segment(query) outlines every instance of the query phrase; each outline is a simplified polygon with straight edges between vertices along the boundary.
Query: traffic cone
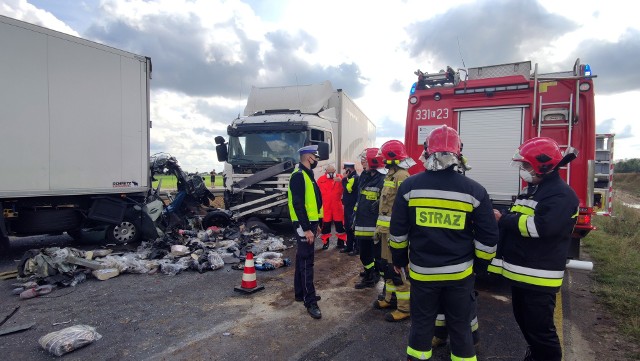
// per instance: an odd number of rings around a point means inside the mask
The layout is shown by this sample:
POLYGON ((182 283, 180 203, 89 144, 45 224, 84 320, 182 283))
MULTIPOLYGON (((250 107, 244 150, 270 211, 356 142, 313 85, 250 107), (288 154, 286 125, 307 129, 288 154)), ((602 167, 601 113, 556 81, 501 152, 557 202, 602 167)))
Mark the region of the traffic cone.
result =
POLYGON ((258 286, 257 283, 256 273, 253 256, 252 252, 247 252, 242 279, 241 285, 234 288, 235 291, 246 293, 253 293, 264 289, 264 286, 258 286))

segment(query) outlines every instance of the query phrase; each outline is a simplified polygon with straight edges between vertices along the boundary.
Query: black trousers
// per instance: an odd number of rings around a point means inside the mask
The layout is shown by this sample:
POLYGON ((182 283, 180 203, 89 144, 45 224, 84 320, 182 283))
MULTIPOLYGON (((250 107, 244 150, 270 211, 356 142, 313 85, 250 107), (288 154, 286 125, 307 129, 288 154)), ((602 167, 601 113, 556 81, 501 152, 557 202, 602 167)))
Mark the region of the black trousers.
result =
MULTIPOLYGON (((301 227, 297 224, 293 224, 296 228, 297 249, 296 254, 294 280, 294 292, 296 298, 303 298, 306 307, 316 303, 316 294, 314 284, 314 244, 309 244, 301 227)), ((316 236, 317 223, 312 223, 312 231, 316 236)))
POLYGON ((559 339, 554 322, 554 313, 556 301, 556 294, 551 292, 545 292, 512 286, 512 301, 514 316, 524 337, 528 344, 533 359, 541 361, 560 361, 562 358, 562 351, 559 339))
POLYGON ((351 252, 354 248, 358 249, 356 245, 355 238, 354 230, 352 228, 352 210, 351 212, 347 212, 347 208, 345 205, 344 220, 344 224, 345 232, 347 235, 346 250, 351 252))
POLYGON ((375 261, 381 259, 381 242, 374 244, 373 238, 366 238, 358 237, 357 240, 359 247, 360 255, 360 259, 365 269, 370 269, 374 271, 375 261))
POLYGON ((446 318, 446 325, 450 339, 451 354, 456 357, 465 358, 475 356, 475 351, 470 324, 473 315, 473 306, 475 297, 474 288, 475 276, 472 275, 462 280, 456 281, 437 281, 427 282, 411 280, 410 303, 410 309, 412 322, 409 337, 409 347, 418 353, 426 353, 431 351, 432 347, 431 342, 434 335, 436 316, 441 306, 446 318))

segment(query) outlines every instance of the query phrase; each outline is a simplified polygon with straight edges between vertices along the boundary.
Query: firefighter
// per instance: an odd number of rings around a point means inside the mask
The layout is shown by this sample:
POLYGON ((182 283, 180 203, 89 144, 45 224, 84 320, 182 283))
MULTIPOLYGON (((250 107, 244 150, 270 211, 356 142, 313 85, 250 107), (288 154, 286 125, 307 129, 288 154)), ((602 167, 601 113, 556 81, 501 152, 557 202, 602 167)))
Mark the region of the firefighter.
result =
POLYGON ((515 153, 512 164, 520 167, 520 176, 527 184, 509 211, 502 215, 499 211, 493 210, 501 231, 501 241, 497 256, 489 266, 489 272, 502 274, 511 284, 512 304, 514 316, 528 345, 525 360, 541 360, 558 361, 562 359, 562 351, 554 322, 554 311, 556 303, 556 295, 562 284, 571 237, 578 213, 579 201, 575 193, 559 175, 558 168, 572 158, 563 159, 559 146, 553 139, 541 137, 526 140, 515 153))
POLYGON ((324 216, 322 226, 321 237, 323 244, 322 249, 327 250, 329 247, 329 243, 332 233, 332 226, 335 225, 337 244, 336 248, 340 249, 344 247, 347 237, 344 227, 344 211, 342 201, 343 188, 342 183, 342 174, 336 174, 336 168, 332 165, 328 165, 325 169, 325 174, 318 179, 317 183, 321 192, 323 204, 323 212, 324 216))
POLYGON ((354 256, 358 254, 357 250, 358 250, 355 240, 355 236, 351 222, 353 215, 355 206, 358 196, 358 190, 359 176, 356 171, 355 167, 355 163, 349 162, 345 162, 343 167, 344 175, 342 178, 343 193, 342 197, 342 201, 344 212, 345 229, 347 236, 346 246, 339 252, 346 253, 351 256, 354 256))
POLYGON ((402 278, 393 268, 388 240, 390 223, 393 205, 398 189, 402 182, 410 176, 407 169, 416 164, 414 160, 408 156, 404 144, 397 140, 389 140, 382 145, 379 152, 388 171, 385 178, 380 198, 379 211, 374 238, 375 243, 380 242, 381 254, 378 264, 380 275, 385 279, 384 296, 382 300, 376 299, 372 306, 377 309, 389 309, 398 308, 385 315, 385 320, 392 322, 400 321, 408 319, 410 315, 410 281, 402 278))
POLYGON ((293 225, 296 231, 297 247, 294 278, 294 291, 296 301, 303 301, 311 318, 320 319, 322 315, 317 303, 320 297, 316 295, 313 279, 314 253, 314 243, 316 236, 320 231, 320 225, 322 221, 322 201, 320 191, 316 183, 312 169, 318 165, 317 145, 310 145, 299 149, 300 162, 297 168, 292 172, 289 183, 288 198, 289 211, 293 225))
POLYGON ((378 217, 379 199, 381 190, 383 186, 385 169, 381 156, 378 155, 379 148, 366 148, 360 156, 362 164, 366 166, 360 177, 358 201, 354 209, 354 233, 360 249, 360 259, 364 268, 361 281, 354 285, 356 289, 370 288, 375 286, 379 278, 375 265, 375 260, 379 258, 380 254, 380 243, 374 244, 373 239, 376 227, 376 222, 378 217))
POLYGON ((474 291, 473 259, 477 249, 494 254, 498 238, 498 227, 493 214, 491 201, 484 187, 456 171, 456 167, 461 166, 461 143, 457 131, 444 125, 433 130, 427 138, 423 163, 426 171, 408 178, 399 187, 392 211, 389 240, 394 268, 397 273, 408 266, 411 280, 410 303, 411 324, 408 346, 406 351, 409 360, 423 360, 431 358, 435 323, 439 307, 443 307, 450 336, 451 359, 476 360, 470 325, 472 314, 474 291))

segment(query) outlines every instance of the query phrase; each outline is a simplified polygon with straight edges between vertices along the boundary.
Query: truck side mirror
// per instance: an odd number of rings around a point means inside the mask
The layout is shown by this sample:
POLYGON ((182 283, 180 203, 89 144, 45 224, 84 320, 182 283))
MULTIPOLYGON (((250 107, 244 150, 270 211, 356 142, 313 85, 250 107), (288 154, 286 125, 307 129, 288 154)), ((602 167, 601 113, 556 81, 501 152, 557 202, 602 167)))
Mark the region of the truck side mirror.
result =
POLYGON ((224 144, 225 142, 225 141, 224 137, 220 136, 216 136, 214 139, 214 142, 218 145, 224 144))
POLYGON ((318 152, 320 159, 321 160, 325 160, 329 159, 329 144, 325 142, 321 142, 319 143, 318 144, 318 152))
POLYGON ((228 159, 228 154, 227 145, 223 143, 216 146, 216 150, 217 158, 219 162, 226 162, 228 159))

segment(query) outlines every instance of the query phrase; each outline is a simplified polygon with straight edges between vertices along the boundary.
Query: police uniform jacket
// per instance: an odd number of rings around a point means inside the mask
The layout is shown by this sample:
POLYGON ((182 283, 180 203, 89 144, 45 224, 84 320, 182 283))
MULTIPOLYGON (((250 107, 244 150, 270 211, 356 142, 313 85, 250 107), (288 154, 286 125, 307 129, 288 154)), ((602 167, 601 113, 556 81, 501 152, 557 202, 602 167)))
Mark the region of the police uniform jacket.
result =
POLYGON ((398 166, 392 166, 384 179, 383 187, 381 193, 379 205, 379 213, 376 225, 376 232, 381 233, 389 233, 389 229, 392 212, 392 209, 399 185, 410 176, 408 171, 398 166))
POLYGON ((475 181, 460 174, 451 167, 440 171, 428 171, 409 177, 400 185, 393 207, 389 240, 394 266, 403 267, 408 265, 412 281, 455 281, 463 279, 472 274, 474 256, 484 259, 494 258, 498 236, 498 228, 493 211, 491 201, 484 187, 475 181))
POLYGON ((499 222, 501 238, 498 254, 489 267, 489 272, 500 273, 516 285, 541 291, 557 292, 562 283, 569 246, 578 211, 579 201, 575 193, 559 175, 557 171, 546 176, 542 182, 537 185, 529 185, 506 214, 502 216, 499 222))
POLYGON ((353 214, 353 209, 357 201, 359 193, 358 187, 359 183, 359 175, 354 171, 347 176, 342 179, 343 191, 342 198, 342 202, 345 210, 345 214, 353 214))
POLYGON ((379 210, 379 201, 380 193, 382 189, 385 175, 377 171, 366 171, 360 176, 358 200, 354 210, 355 214, 354 231, 354 235, 358 238, 372 238, 374 234, 379 210))
MULTIPOLYGON (((301 226, 303 231, 311 230, 314 231, 317 223, 312 223, 309 219, 305 204, 305 180, 303 174, 300 172, 305 172, 310 179, 314 189, 317 206, 317 210, 321 210, 322 210, 322 199, 320 191, 314 177, 313 171, 305 167, 303 164, 299 163, 298 167, 291 175, 289 186, 289 190, 291 193, 291 200, 293 208, 298 219, 297 221, 301 226)), ((320 212, 320 219, 322 216, 321 211, 320 212)))

